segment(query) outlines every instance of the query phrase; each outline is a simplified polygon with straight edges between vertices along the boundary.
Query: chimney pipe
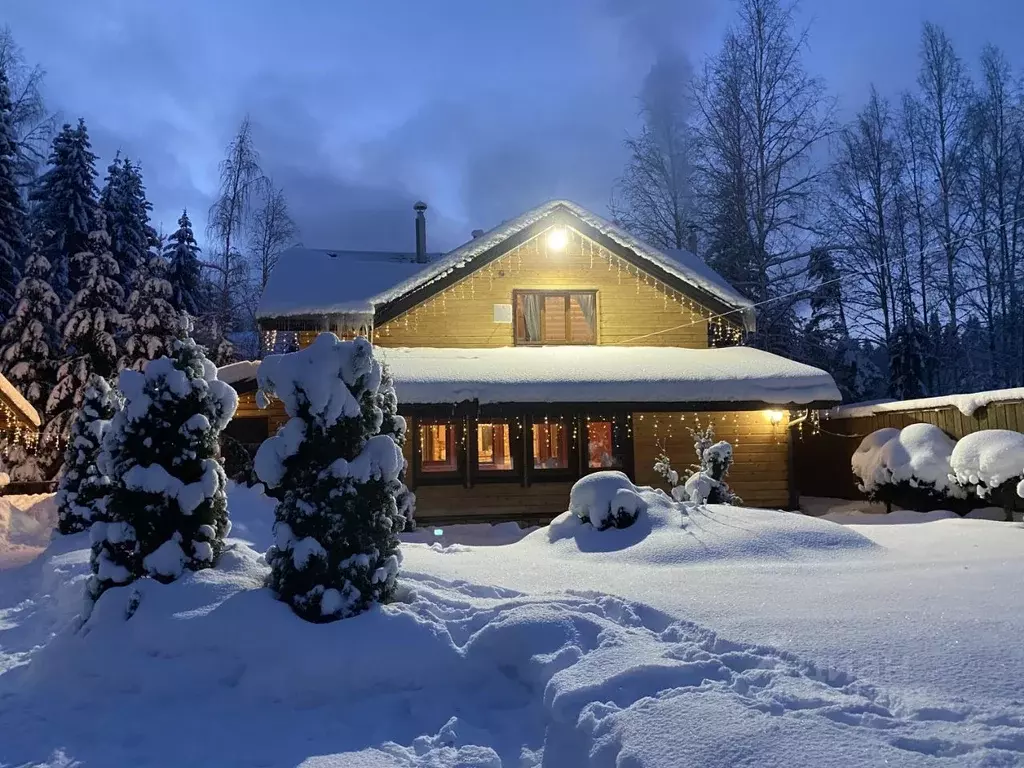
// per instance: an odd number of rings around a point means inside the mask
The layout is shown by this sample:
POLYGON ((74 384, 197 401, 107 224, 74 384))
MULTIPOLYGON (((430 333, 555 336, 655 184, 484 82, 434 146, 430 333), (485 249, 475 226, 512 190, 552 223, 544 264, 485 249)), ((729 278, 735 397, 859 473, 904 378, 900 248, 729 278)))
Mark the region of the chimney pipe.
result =
POLYGON ((476 239, 480 237, 484 234, 484 230, 480 229, 474 229, 471 233, 472 239, 476 239))
POLYGON ((415 226, 416 262, 427 262, 426 249, 426 225, 424 212, 427 210, 427 204, 421 201, 417 201, 413 207, 416 212, 415 226))
POLYGON ((698 241, 697 238, 697 225, 692 223, 687 225, 687 238, 686 242, 687 250, 697 256, 698 241))

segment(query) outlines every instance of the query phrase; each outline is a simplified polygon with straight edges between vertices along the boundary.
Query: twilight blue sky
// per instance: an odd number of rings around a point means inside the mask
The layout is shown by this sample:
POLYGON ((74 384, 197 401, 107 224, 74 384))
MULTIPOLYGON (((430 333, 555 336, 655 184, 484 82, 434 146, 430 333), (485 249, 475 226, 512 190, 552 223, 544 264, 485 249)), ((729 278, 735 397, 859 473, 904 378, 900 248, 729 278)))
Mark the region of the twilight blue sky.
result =
MULTIPOLYGON (((285 189, 306 246, 405 249, 413 247, 412 202, 420 197, 430 203, 428 237, 431 250, 455 247, 475 228, 487 228, 551 197, 569 197, 602 213, 625 159, 621 140, 636 127, 636 91, 660 50, 682 50, 696 66, 715 48, 735 9, 731 0, 435 0, 431 2, 319 0, 0 0, 0 20, 10 25, 28 60, 45 66, 47 101, 67 120, 86 117, 103 171, 116 149, 142 162, 157 225, 170 232, 182 206, 188 206, 199 231, 216 186, 216 164, 241 117, 249 111, 266 171, 285 189)), ((802 0, 801 19, 812 24, 806 67, 824 78, 843 115, 860 105, 871 82, 890 95, 913 85, 921 22, 931 19, 951 32, 963 57, 973 63, 986 40, 1004 47, 1015 67, 1024 70, 1024 3, 1020 0, 802 0)))

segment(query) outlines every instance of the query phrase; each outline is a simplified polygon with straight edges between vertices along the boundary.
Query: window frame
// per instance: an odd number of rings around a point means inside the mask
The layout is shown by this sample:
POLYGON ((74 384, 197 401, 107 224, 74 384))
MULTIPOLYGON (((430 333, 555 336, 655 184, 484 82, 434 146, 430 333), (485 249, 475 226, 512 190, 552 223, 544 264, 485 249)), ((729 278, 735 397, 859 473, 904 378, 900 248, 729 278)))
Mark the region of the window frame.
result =
POLYGON ((525 429, 523 435, 524 453, 528 474, 529 483, 558 482, 573 481, 581 477, 581 457, 578 422, 578 416, 561 414, 555 415, 535 412, 527 415, 524 422, 529 429, 528 435, 525 429), (545 418, 548 422, 561 421, 566 431, 567 465, 559 468, 539 468, 535 466, 534 441, 534 425, 545 423, 545 418))
POLYGON ((596 414, 586 413, 581 415, 579 431, 580 437, 580 477, 600 471, 620 471, 626 474, 630 479, 634 479, 634 445, 632 433, 632 413, 618 411, 617 412, 596 414), (590 422, 611 423, 613 450, 617 441, 619 448, 622 467, 590 467, 589 456, 589 426, 590 422))
POLYGON ((523 442, 524 438, 523 419, 518 416, 489 416, 480 414, 471 420, 471 428, 467 445, 468 462, 473 485, 489 483, 521 483, 523 478, 523 442), (486 424, 504 423, 509 426, 510 457, 512 461, 512 470, 479 470, 479 425, 486 424))
MULTIPOLYGON (((512 304, 513 312, 512 333, 514 346, 594 346, 599 344, 600 312, 599 290, 595 289, 572 289, 560 290, 538 289, 514 289, 512 293, 512 304), (520 297, 526 295, 538 295, 544 300, 550 297, 560 297, 565 299, 565 334, 566 340, 561 342, 531 341, 519 338, 518 329, 518 311, 520 297), (595 323, 593 341, 574 341, 570 339, 571 333, 571 299, 573 295, 590 295, 594 297, 595 315, 595 323)), ((545 306, 546 302, 542 300, 542 312, 541 325, 544 325, 545 306)))
POLYGON ((466 454, 464 441, 459 439, 465 428, 465 420, 461 418, 429 417, 416 417, 413 427, 412 474, 416 486, 437 485, 464 485, 466 480, 466 454), (452 430, 456 469, 444 471, 424 471, 422 465, 422 443, 421 428, 444 424, 452 430))

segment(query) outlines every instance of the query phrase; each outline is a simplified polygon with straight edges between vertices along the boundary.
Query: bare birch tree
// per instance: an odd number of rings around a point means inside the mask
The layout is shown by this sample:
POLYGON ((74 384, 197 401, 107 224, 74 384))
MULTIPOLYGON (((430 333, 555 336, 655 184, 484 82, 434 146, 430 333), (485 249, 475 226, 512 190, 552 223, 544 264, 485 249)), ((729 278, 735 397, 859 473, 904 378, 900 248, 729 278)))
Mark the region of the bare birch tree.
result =
POLYGON ((287 202, 282 189, 275 187, 272 181, 268 179, 264 195, 260 205, 254 212, 249 233, 249 244, 253 257, 260 294, 265 288, 271 272, 276 266, 279 256, 284 249, 295 242, 298 232, 297 228, 289 213, 287 202))
POLYGON ((21 48, 17 44, 9 27, 4 27, 0 32, 0 68, 7 73, 12 103, 11 121, 16 137, 17 159, 16 170, 19 183, 23 188, 35 179, 38 169, 46 160, 49 144, 57 125, 57 115, 47 110, 41 92, 41 85, 46 73, 38 66, 29 66, 26 62, 21 48))

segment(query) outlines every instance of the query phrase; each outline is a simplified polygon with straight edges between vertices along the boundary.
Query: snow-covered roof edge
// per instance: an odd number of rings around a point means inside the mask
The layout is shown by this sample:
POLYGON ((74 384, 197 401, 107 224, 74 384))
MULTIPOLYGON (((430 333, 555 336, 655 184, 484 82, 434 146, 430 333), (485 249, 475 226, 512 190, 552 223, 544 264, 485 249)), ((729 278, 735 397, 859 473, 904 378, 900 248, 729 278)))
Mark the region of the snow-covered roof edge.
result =
POLYGON ((948 395, 899 401, 889 401, 845 404, 835 407, 824 412, 828 418, 853 418, 871 416, 881 413, 939 409, 955 406, 964 416, 970 417, 980 408, 997 402, 1016 401, 1024 401, 1024 387, 997 390, 948 395))
POLYGON ((229 364, 218 368, 218 379, 226 383, 231 384, 242 381, 255 380, 260 363, 260 361, 245 360, 229 364))
POLYGON ((465 243, 411 277, 376 296, 373 301, 378 304, 389 303, 438 280, 502 243, 509 238, 560 209, 564 209, 584 223, 668 273, 714 297, 728 306, 741 310, 745 327, 751 331, 755 329, 754 303, 738 292, 723 279, 717 281, 710 279, 707 273, 714 274, 708 266, 703 274, 688 267, 664 252, 638 239, 620 227, 567 199, 554 199, 530 210, 465 243))
POLYGON ((6 377, 0 374, 0 392, 9 401, 13 408, 21 412, 27 420, 37 427, 41 426, 41 420, 39 415, 35 408, 31 405, 6 377))

